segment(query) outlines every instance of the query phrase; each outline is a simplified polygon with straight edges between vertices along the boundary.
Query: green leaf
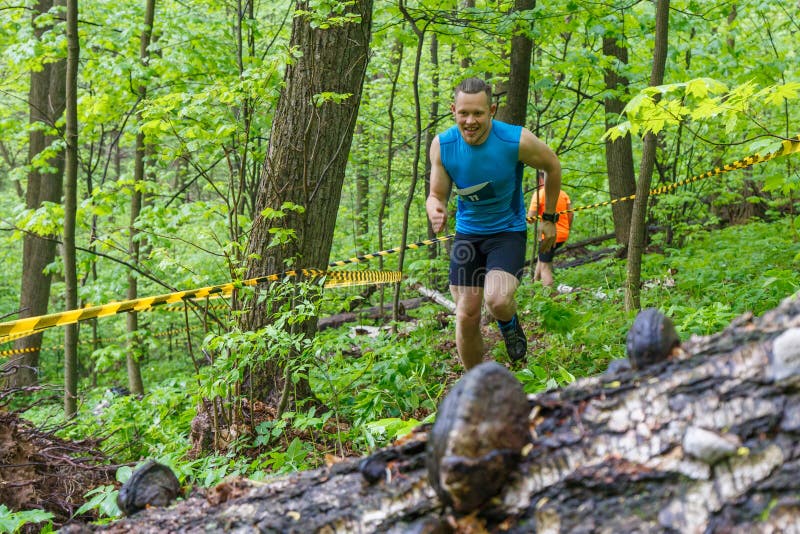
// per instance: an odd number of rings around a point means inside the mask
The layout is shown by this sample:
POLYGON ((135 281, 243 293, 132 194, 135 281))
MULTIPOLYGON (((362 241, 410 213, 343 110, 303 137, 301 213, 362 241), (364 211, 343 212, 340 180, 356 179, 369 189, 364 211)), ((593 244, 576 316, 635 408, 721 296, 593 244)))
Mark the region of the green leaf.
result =
POLYGON ((54 514, 43 510, 31 510, 15 512, 10 510, 5 504, 0 504, 0 532, 7 532, 11 533, 16 532, 23 526, 33 523, 38 523, 53 519, 54 514))
POLYGON ((712 95, 717 95, 725 93, 728 90, 725 84, 712 78, 705 77, 689 80, 685 85, 685 92, 687 96, 693 96, 702 99, 706 99, 710 93, 712 95))

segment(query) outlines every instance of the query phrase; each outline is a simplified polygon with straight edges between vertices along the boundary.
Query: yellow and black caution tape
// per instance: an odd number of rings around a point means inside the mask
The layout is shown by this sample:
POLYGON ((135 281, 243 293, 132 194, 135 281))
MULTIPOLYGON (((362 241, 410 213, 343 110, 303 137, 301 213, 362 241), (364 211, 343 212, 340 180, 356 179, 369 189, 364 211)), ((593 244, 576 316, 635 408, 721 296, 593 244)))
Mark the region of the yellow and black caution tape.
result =
POLYGON ((325 282, 325 288, 331 288, 364 285, 368 284, 372 285, 393 283, 400 282, 403 274, 399 271, 328 271, 325 282))
POLYGON ((85 320, 113 315, 125 312, 141 312, 157 306, 190 300, 228 296, 238 287, 259 285, 264 283, 278 281, 291 277, 303 277, 311 279, 325 277, 325 287, 337 287, 370 284, 378 284, 399 282, 403 274, 399 272, 356 271, 327 271, 315 269, 298 269, 235 282, 155 296, 123 301, 41 316, 32 317, 9 322, 0 323, 0 344, 50 327, 67 325, 85 320))
MULTIPOLYGON (((33 352, 41 350, 46 350, 45 348, 33 347, 25 347, 27 348, 15 349, 11 349, 0 351, 0 358, 21 354, 33 352)), ((55 350, 60 347, 53 347, 54 351, 55 350)), ((19 337, 25 337, 24 335, 19 337)))
MULTIPOLYGON (((204 306, 198 311, 212 311, 229 310, 230 306, 227 304, 216 304, 214 305, 204 306)), ((158 311, 171 312, 181 312, 181 313, 185 311, 185 306, 169 306, 162 308, 158 311)))
MULTIPOLYGON (((37 351, 60 350, 64 348, 63 344, 44 347, 28 347, 17 349, 0 350, 0 358, 37 351)), ((163 337, 175 334, 196 330, 203 327, 203 325, 195 325, 188 328, 179 328, 161 332, 152 335, 151 337, 163 337)), ((103 338, 81 341, 79 341, 79 345, 98 343, 116 342, 120 340, 119 336, 111 338, 103 338)), ((18 337, 25 337, 24 335, 18 337)))
POLYGON ((453 238, 454 234, 453 234, 420 241, 410 244, 408 244, 404 247, 397 247, 377 252, 354 257, 344 260, 334 261, 329 264, 330 267, 337 267, 355 263, 362 263, 376 258, 380 256, 384 256, 399 252, 403 250, 412 249, 416 249, 432 245, 439 242, 443 242, 453 238))
MULTIPOLYGON (((771 160, 775 158, 800 152, 800 135, 793 138, 782 141, 781 149, 763 156, 757 153, 752 155, 695 176, 650 190, 649 195, 652 196, 660 194, 664 194, 684 185, 728 172, 749 167, 753 165, 771 160)), ((576 212, 614 204, 635 199, 635 194, 606 201, 562 211, 558 214, 565 214, 571 211, 576 212)), ((529 223, 539 219, 539 216, 527 219, 529 223)))

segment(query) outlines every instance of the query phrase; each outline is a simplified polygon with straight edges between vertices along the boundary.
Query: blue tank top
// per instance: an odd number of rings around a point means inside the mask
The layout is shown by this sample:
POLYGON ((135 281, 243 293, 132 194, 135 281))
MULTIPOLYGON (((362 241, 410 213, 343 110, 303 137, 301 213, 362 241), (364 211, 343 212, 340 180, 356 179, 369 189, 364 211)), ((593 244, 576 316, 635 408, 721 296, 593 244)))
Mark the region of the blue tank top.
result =
POLYGON ((456 125, 439 135, 440 149, 442 164, 453 182, 458 199, 456 217, 456 232, 473 235, 484 235, 510 231, 525 231, 527 226, 522 189, 523 163, 519 161, 519 145, 522 127, 494 120, 486 140, 482 144, 474 146, 465 143, 456 125))

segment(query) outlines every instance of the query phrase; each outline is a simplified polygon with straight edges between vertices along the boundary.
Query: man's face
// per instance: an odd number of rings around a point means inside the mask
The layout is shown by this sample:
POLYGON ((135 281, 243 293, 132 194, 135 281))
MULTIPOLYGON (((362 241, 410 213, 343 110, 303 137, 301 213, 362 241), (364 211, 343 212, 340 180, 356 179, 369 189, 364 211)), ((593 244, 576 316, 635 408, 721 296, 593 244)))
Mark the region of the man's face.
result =
POLYGON ((451 108, 460 132, 465 142, 471 145, 479 145, 485 141, 491 128, 491 119, 496 109, 495 103, 490 105, 488 96, 483 92, 472 94, 459 92, 451 108))

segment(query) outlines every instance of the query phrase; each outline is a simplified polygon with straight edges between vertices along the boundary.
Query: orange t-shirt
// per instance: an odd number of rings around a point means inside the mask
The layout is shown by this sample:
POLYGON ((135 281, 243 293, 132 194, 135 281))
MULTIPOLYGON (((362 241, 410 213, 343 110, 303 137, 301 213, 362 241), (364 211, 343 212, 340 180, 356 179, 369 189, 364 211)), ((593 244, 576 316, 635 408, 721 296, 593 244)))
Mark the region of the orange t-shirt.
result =
MULTIPOLYGON (((569 208, 570 199, 568 195, 561 189, 555 211, 560 213, 556 228, 557 232, 556 241, 558 243, 564 242, 568 239, 570 228, 569 214, 565 213, 561 213, 569 208)), ((544 187, 540 187, 534 194, 534 200, 538 214, 541 216, 543 214, 546 205, 544 187)))

